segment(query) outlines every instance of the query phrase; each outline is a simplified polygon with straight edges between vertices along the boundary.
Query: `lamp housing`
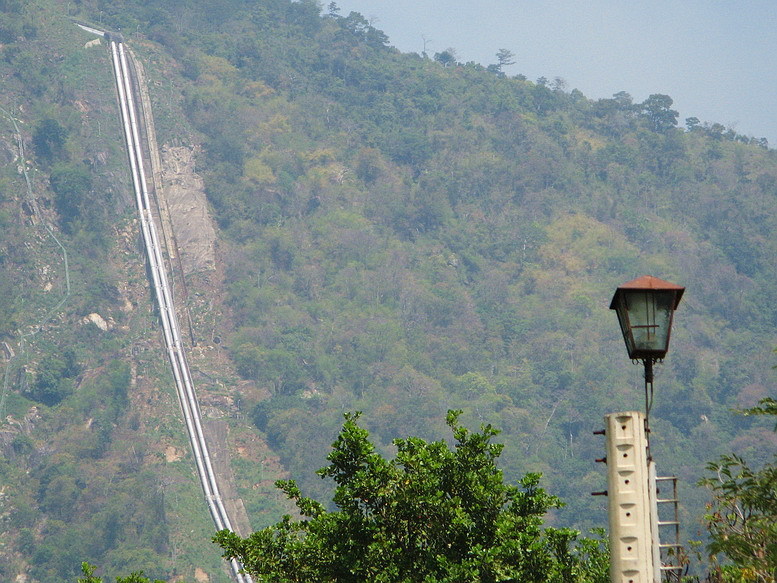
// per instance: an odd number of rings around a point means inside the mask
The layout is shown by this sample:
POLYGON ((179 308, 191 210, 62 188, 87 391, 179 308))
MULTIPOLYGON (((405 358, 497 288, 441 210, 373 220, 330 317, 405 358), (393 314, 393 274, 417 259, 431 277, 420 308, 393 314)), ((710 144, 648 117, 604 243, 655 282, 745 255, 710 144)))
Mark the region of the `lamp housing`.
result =
POLYGON ((659 360, 664 358, 668 351, 673 315, 686 288, 652 276, 642 276, 618 287, 611 301, 610 308, 616 311, 629 357, 634 360, 659 360))

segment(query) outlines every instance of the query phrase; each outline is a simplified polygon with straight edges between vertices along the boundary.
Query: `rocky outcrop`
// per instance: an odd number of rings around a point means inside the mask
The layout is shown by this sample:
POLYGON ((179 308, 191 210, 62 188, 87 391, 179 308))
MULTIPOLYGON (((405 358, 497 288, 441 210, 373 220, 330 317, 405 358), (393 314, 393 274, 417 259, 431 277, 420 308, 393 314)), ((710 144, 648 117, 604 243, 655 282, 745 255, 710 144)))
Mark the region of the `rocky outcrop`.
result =
POLYGON ((188 274, 215 269, 215 248, 216 232, 208 208, 202 178, 195 172, 195 150, 185 147, 162 146, 161 150, 163 195, 172 224, 176 243, 184 273, 188 274))

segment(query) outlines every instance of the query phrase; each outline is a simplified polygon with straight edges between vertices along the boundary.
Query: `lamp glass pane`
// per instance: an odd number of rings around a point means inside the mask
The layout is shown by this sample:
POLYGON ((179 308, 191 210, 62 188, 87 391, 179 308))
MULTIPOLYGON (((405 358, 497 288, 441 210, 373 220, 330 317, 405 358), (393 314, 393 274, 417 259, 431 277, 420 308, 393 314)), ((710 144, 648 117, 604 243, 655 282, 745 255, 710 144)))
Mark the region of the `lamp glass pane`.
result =
POLYGON ((635 351, 651 351, 666 352, 670 328, 674 295, 673 291, 632 291, 625 294, 625 298, 631 332, 635 351))
POLYGON ((625 297, 621 294, 616 309, 623 337, 625 341, 627 350, 629 355, 632 355, 634 348, 634 341, 631 333, 629 319, 629 315, 627 310, 625 297))

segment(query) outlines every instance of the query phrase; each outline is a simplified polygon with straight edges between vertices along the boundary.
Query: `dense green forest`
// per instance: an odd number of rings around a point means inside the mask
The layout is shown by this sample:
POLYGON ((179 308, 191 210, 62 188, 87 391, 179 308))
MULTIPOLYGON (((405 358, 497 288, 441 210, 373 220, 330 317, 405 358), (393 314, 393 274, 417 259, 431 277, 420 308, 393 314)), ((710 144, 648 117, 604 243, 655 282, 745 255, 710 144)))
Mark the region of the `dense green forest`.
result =
POLYGON ((4 366, 0 413, 0 580, 26 571, 31 581, 72 581, 86 559, 113 573, 142 569, 152 577, 192 576, 198 565, 215 581, 228 580, 209 541, 211 525, 191 468, 188 451, 148 291, 133 212, 108 55, 67 18, 121 31, 146 68, 160 143, 193 147, 218 229, 218 270, 188 277, 198 349, 213 349, 199 364, 198 389, 228 419, 235 456, 232 465, 254 529, 276 521, 285 507, 270 482, 287 471, 308 495, 327 500, 329 486, 316 475, 347 411, 364 411, 362 421, 384 454, 395 437, 445 438, 445 411, 459 408, 468 427, 488 422, 503 430, 501 468, 513 484, 528 472, 541 472, 542 486, 568 504, 550 514, 550 523, 583 530, 606 524, 605 502, 588 494, 604 488, 605 474, 593 461, 605 451, 601 438, 592 435, 606 412, 643 408, 641 368, 629 364, 609 301, 617 285, 646 273, 686 286, 667 360, 656 371, 651 443, 660 473, 680 476, 684 537, 704 538, 702 516, 708 492, 696 486, 709 459, 731 451, 757 464, 769 460, 776 441, 768 421, 730 414, 773 394, 777 280, 777 156, 764 140, 738 134, 715 121, 679 120, 670 96, 655 94, 639 104, 625 91, 595 101, 559 82, 503 74, 495 46, 495 64, 458 63, 451 54, 402 54, 362 16, 306 0, 112 1, 0 0, 0 350, 4 366), (214 325, 213 301, 226 319, 214 325))

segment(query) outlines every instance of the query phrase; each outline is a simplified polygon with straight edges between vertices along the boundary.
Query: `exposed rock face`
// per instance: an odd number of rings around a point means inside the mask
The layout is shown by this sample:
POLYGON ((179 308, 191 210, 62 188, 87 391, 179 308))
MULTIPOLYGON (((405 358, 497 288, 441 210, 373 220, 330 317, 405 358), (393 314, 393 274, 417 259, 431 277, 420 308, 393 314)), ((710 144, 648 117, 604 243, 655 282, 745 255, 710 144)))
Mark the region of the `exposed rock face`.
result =
POLYGON ((92 323, 98 328, 103 331, 107 331, 113 327, 111 323, 105 320, 100 314, 96 313, 91 313, 82 319, 82 323, 92 323))
POLYGON ((215 248, 216 232, 208 210, 203 180, 195 171, 195 151, 186 147, 163 146, 161 150, 162 164, 162 179, 164 195, 174 231, 184 273, 188 274, 215 269, 215 248))

